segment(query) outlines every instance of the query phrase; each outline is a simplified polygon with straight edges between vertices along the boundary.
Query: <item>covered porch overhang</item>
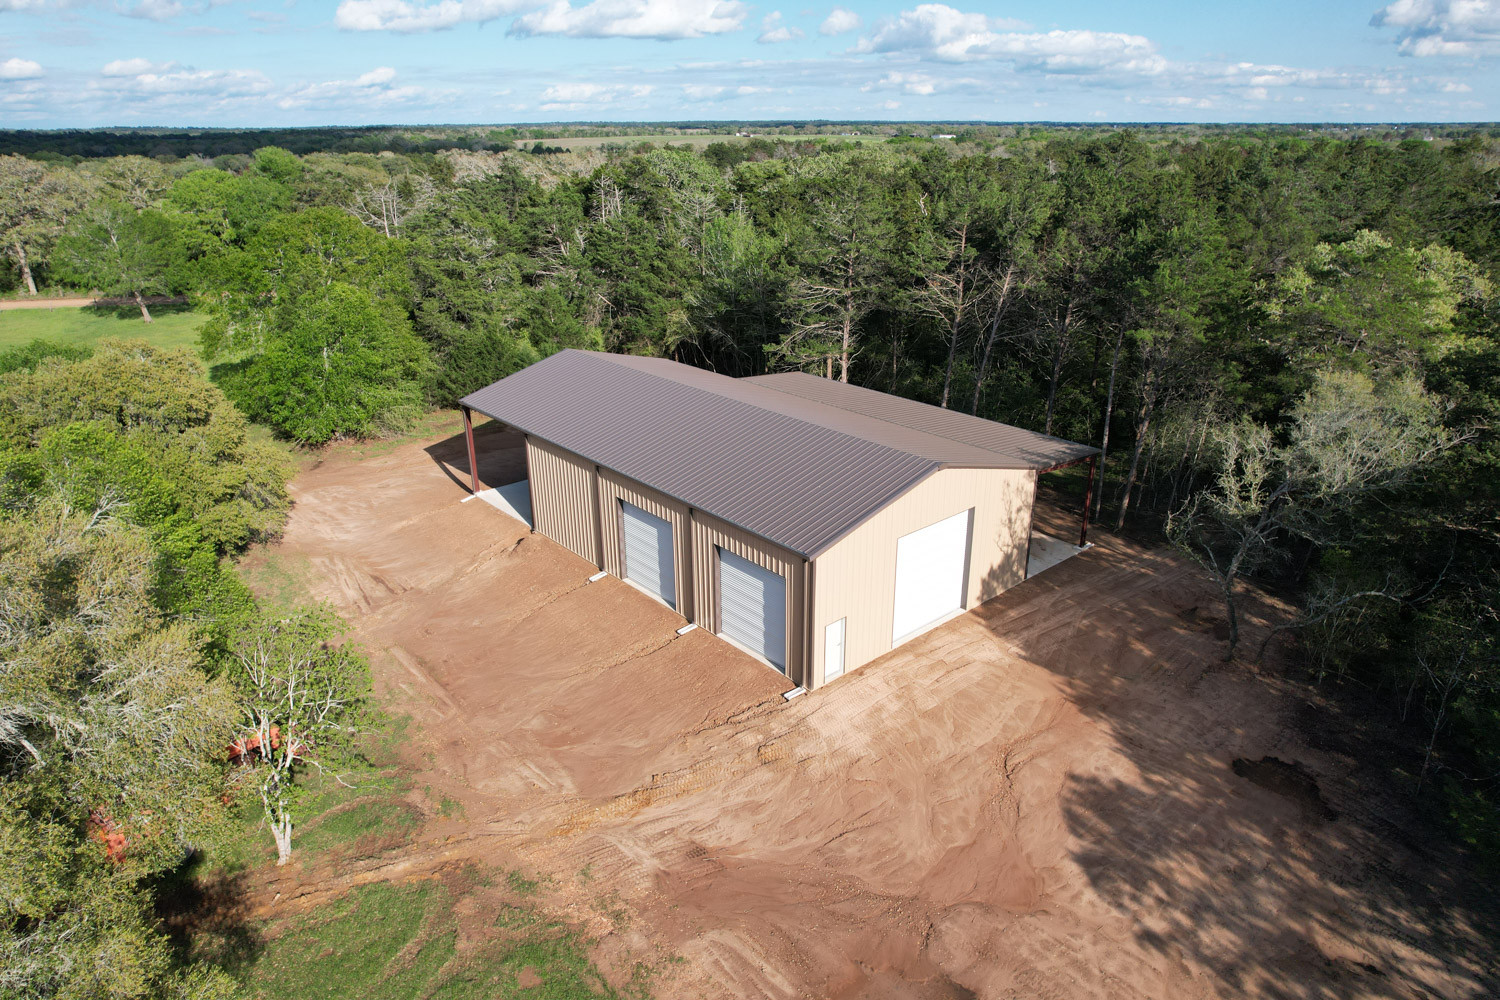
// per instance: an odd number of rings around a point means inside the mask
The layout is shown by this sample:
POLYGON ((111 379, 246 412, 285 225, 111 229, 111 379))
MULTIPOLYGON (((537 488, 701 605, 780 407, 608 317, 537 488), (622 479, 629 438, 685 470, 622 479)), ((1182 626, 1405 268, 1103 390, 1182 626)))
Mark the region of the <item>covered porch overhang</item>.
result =
POLYGON ((1038 485, 1042 475, 1085 463, 1087 467, 1085 490, 1079 521, 1078 541, 1076 545, 1062 537, 1039 530, 1036 521, 1037 491, 1033 495, 1032 515, 1028 545, 1026 575, 1028 579, 1090 548, 1088 537, 1098 454, 1097 453, 1054 465, 1037 471, 1038 485))

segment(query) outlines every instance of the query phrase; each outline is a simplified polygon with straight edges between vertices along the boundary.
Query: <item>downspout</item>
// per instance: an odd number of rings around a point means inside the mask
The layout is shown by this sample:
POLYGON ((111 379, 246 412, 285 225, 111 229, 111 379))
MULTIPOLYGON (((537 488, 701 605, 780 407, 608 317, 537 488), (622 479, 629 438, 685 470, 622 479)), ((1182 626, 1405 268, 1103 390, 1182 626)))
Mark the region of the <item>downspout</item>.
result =
POLYGON ((477 473, 477 463, 472 421, 472 412, 468 406, 461 406, 467 449, 468 458, 471 474, 471 492, 476 494, 480 491, 477 473))

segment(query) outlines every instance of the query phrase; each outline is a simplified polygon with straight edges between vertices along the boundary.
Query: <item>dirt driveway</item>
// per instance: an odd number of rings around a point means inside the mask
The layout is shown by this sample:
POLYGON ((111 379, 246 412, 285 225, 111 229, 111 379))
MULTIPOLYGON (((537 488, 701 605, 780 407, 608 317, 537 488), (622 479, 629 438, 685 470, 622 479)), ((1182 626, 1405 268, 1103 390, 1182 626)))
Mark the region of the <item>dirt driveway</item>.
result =
MULTIPOLYGON (((467 858, 549 876, 543 903, 595 935, 600 964, 623 978, 634 960, 681 955, 655 983, 658 996, 855 998, 1060 997, 1478 997, 1496 989, 1476 886, 1408 829, 1398 805, 1372 792, 1330 718, 1290 685, 1244 664, 1224 665, 1213 599, 1192 568, 1165 553, 1111 540, 813 694, 783 703, 784 678, 698 629, 678 638, 679 617, 613 578, 587 583, 595 568, 467 494, 461 438, 447 438, 352 462, 337 450, 294 482, 295 508, 279 554, 304 562, 317 587, 344 610, 372 650, 385 702, 417 720, 409 757, 423 781, 464 803, 463 820, 433 819, 412 849, 296 886, 294 872, 277 873, 263 891, 305 906, 361 881, 412 876, 467 858)), ((492 484, 520 477, 513 439, 481 432, 481 474, 492 484)))

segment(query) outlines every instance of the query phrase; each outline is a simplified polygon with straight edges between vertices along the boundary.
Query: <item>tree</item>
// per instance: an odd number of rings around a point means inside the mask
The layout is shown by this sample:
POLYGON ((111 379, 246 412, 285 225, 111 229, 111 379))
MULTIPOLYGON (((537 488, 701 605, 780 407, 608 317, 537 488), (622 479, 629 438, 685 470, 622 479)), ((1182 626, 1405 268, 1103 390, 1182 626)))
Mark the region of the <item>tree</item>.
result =
POLYGON ((84 188, 69 171, 48 167, 21 156, 0 156, 0 249, 18 270, 28 294, 37 295, 36 269, 43 261, 72 215, 80 209, 84 188))
POLYGON ((299 776, 309 768, 336 778, 339 767, 352 758, 370 686, 368 664, 350 645, 338 643, 344 625, 329 608, 324 607, 282 616, 272 616, 246 625, 234 640, 232 677, 237 689, 243 726, 237 745, 241 779, 255 783, 276 845, 279 866, 291 858, 299 776))
POLYGON ((158 207, 163 197, 172 185, 172 175, 165 166, 158 161, 141 156, 122 156, 100 161, 90 161, 84 165, 110 195, 138 210, 158 207))
POLYGON ((176 971, 167 941, 155 928, 142 879, 178 866, 185 851, 212 838, 225 809, 224 751, 234 731, 232 692, 204 669, 199 638, 188 621, 167 621, 152 601, 154 552, 145 532, 118 520, 119 500, 107 491, 97 506, 79 509, 57 494, 34 495, 0 519, 0 992, 13 997, 137 1000, 163 996, 223 1000, 234 994, 228 978, 205 968, 176 971))
POLYGON ((1456 437, 1442 427, 1440 406, 1411 375, 1394 376, 1378 383, 1359 373, 1322 373, 1294 409, 1284 437, 1266 426, 1244 420, 1215 429, 1215 486, 1196 495, 1168 518, 1167 537, 1211 574, 1223 598, 1230 631, 1226 659, 1232 658, 1240 638, 1236 588, 1239 578, 1285 561, 1292 538, 1327 547, 1340 540, 1338 517, 1361 499, 1395 486, 1454 443, 1456 437))
POLYGON ((166 216, 153 210, 139 211, 122 202, 98 202, 71 225, 59 243, 57 255, 67 277, 86 287, 96 289, 106 295, 125 295, 133 298, 145 323, 153 321, 143 296, 168 293, 171 289, 168 276, 169 268, 179 257, 174 230, 166 216))
POLYGON ((1035 242, 1055 194, 1055 186, 1047 183, 1041 173, 1035 169, 1015 168, 1004 176, 1005 182, 998 187, 990 231, 985 239, 990 245, 990 259, 984 277, 988 284, 983 344, 976 372, 970 412, 977 415, 986 380, 1017 301, 1028 292, 1036 276, 1035 242))
POLYGON ((226 393, 254 420, 270 426, 289 439, 305 444, 321 444, 338 437, 374 435, 402 427, 420 411, 431 362, 425 345, 411 331, 405 317, 361 289, 337 281, 308 296, 278 305, 262 353, 244 361, 223 367, 216 374, 226 393))
POLYGON ((142 460, 172 485, 176 499, 218 554, 226 554, 278 531, 291 504, 285 487, 292 468, 282 448, 253 438, 247 419, 207 377, 202 363, 186 350, 157 348, 140 341, 103 341, 89 357, 52 356, 0 377, 0 439, 24 450, 39 447, 50 430, 72 423, 100 423, 141 449, 142 460))
MULTIPOLYGON (((923 288, 916 298, 922 309, 941 323, 946 357, 939 405, 947 409, 951 394, 956 360, 979 311, 980 302, 991 289, 985 278, 986 264, 981 255, 980 239, 988 227, 988 216, 993 212, 992 191, 985 161, 967 158, 942 171, 933 208, 936 232, 928 249, 923 288)), ((1001 281, 1002 294, 1010 291, 1001 281)))
POLYGON ((1494 289, 1482 270, 1456 251, 1436 244, 1420 249, 1399 246, 1379 233, 1365 229, 1341 244, 1318 243, 1306 260, 1293 265, 1274 282, 1265 309, 1280 325, 1280 346, 1301 368, 1316 367, 1335 357, 1342 364, 1367 364, 1398 356, 1412 357, 1439 349, 1444 339, 1452 335, 1461 305, 1485 301, 1494 289))
POLYGON ((892 232, 889 210, 874 180, 861 172, 858 165, 852 165, 844 183, 820 196, 796 243, 797 265, 803 276, 794 280, 786 297, 790 330, 777 344, 766 347, 770 355, 799 368, 815 363, 832 379, 836 361, 838 380, 848 382, 852 359, 858 354, 862 320, 880 303, 889 266, 884 254, 892 232))
MULTIPOLYGON (((1119 334, 1130 343, 1135 362, 1134 385, 1137 400, 1131 459, 1121 491, 1116 529, 1123 528, 1153 419, 1165 398, 1184 387, 1181 380, 1203 343, 1218 296, 1226 282, 1225 246, 1213 220, 1182 201, 1170 205, 1176 212, 1160 211, 1161 229, 1152 236, 1147 258, 1136 266, 1150 269, 1132 283, 1131 317, 1137 325, 1119 334)), ((1121 342, 1117 340, 1111 366, 1109 390, 1105 407, 1103 443, 1107 446, 1121 342)), ((1102 450, 1099 473, 1102 477, 1107 451, 1102 450)))
POLYGON ((766 345, 775 341, 782 330, 781 309, 788 276, 780 260, 782 244, 775 236, 758 230, 750 219, 740 213, 711 220, 704 229, 702 256, 703 282, 692 301, 696 345, 713 368, 735 375, 754 375, 762 371, 766 345))

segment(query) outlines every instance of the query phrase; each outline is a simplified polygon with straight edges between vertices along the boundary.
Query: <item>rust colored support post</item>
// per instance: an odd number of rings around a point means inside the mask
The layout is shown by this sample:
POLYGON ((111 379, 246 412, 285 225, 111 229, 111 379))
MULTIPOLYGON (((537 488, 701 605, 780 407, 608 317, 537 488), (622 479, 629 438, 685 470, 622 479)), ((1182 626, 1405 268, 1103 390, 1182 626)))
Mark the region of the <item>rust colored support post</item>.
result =
POLYGON ((464 425, 464 431, 466 439, 468 459, 471 473, 471 493, 479 493, 479 482, 477 472, 477 463, 472 420, 472 411, 467 407, 461 407, 464 425))
POLYGON ((1079 543, 1080 548, 1087 544, 1087 536, 1096 469, 1097 455, 1089 459, 1087 482, 1083 507, 1082 524, 1079 543))

